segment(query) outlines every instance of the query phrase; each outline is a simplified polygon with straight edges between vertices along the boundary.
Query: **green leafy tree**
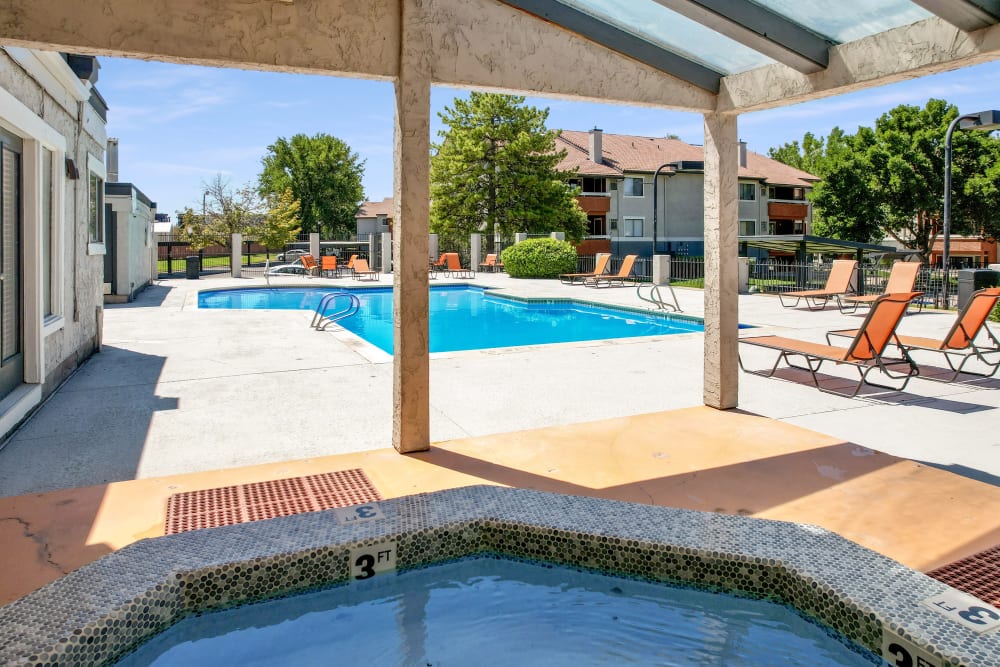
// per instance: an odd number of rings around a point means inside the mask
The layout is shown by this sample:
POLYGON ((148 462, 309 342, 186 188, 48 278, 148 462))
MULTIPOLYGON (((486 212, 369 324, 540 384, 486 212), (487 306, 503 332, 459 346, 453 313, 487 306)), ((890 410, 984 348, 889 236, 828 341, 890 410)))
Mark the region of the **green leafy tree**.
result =
POLYGON ((281 137, 268 147, 268 154, 262 159, 263 169, 259 179, 259 192, 264 197, 279 197, 290 188, 294 198, 300 201, 300 227, 304 233, 318 232, 328 236, 350 234, 356 231, 355 215, 364 199, 362 181, 364 162, 345 142, 328 134, 320 133, 312 137, 301 134, 294 135, 289 141, 281 137))
POLYGON ((556 169, 566 152, 555 149, 556 132, 545 128, 548 111, 524 105, 524 97, 499 94, 472 92, 468 100, 456 99, 452 107, 439 114, 448 129, 441 132, 442 142, 433 146, 431 162, 431 231, 440 235, 445 243, 464 238, 471 233, 512 235, 518 232, 564 231, 569 239, 582 239, 586 226, 586 215, 575 201, 575 191, 566 182, 575 174, 556 169))
POLYGON ((264 220, 264 203, 258 195, 256 187, 251 182, 235 189, 218 173, 212 180, 204 184, 207 199, 209 228, 215 236, 219 245, 230 246, 232 234, 257 234, 264 220))
POLYGON ((217 243, 215 235, 210 229, 210 225, 206 223, 206 216, 195 213, 192 208, 188 207, 184 211, 178 213, 177 235, 179 240, 187 243, 192 250, 200 250, 217 243))
POLYGON ((287 188, 278 198, 272 198, 271 205, 264 222, 258 234, 258 241, 268 249, 278 249, 295 240, 300 230, 299 220, 301 204, 294 196, 291 189, 287 188))

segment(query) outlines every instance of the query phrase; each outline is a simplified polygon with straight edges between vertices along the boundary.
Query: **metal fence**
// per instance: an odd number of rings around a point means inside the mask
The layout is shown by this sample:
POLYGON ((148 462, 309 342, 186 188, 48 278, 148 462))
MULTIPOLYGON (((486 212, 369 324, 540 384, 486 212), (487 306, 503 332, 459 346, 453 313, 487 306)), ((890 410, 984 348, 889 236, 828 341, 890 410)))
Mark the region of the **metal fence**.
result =
MULTIPOLYGON (((637 257, 634 264, 632 276, 633 279, 640 282, 648 282, 652 280, 652 257, 637 257)), ((594 271, 596 264, 596 255, 580 255, 577 261, 577 272, 582 273, 589 273, 594 271)), ((619 255, 613 255, 610 259, 606 272, 610 274, 614 274, 618 273, 624 260, 625 256, 619 255)))

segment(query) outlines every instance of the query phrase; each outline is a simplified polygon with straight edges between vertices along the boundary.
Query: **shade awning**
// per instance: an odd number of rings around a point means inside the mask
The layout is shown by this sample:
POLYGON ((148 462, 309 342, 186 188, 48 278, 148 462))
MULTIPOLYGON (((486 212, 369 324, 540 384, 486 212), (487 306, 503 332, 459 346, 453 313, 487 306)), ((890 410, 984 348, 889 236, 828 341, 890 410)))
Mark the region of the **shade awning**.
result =
POLYGON ((807 235, 775 235, 773 236, 739 236, 738 241, 750 247, 760 248, 775 252, 815 254, 821 253, 844 254, 850 253, 879 254, 899 252, 893 247, 807 235))

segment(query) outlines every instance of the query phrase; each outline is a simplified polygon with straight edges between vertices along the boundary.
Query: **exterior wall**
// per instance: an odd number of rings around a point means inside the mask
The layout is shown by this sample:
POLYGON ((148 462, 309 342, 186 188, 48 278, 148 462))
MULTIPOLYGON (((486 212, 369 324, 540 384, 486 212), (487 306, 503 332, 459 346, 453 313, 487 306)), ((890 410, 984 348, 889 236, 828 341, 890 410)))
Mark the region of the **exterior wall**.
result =
POLYGON ((665 226, 659 225, 666 230, 666 236, 673 241, 689 242, 694 241, 701 242, 704 236, 704 178, 702 173, 677 173, 667 180, 665 226))
POLYGON ((111 294, 127 297, 129 301, 150 283, 153 268, 152 255, 156 248, 152 240, 152 228, 155 209, 145 205, 134 193, 132 196, 109 195, 106 201, 117 215, 117 242, 115 261, 116 265, 115 284, 111 286, 111 294))
POLYGON ((359 236, 380 233, 389 233, 390 229, 388 222, 388 217, 362 217, 356 218, 356 232, 359 236))
POLYGON ((99 347, 102 314, 103 244, 90 244, 88 223, 89 165, 104 179, 105 124, 87 101, 90 93, 58 55, 11 47, 0 49, 0 126, 23 140, 22 169, 22 274, 24 375, 26 392, 17 389, 0 404, 0 437, 11 429, 43 396, 51 392, 68 373, 99 347), (52 196, 52 313, 43 313, 41 231, 43 198, 52 196), (51 191, 42 193, 42 156, 45 150, 52 151, 51 191), (65 158, 73 159, 80 176, 75 180, 66 177, 65 158), (29 396, 22 401, 15 394, 29 396))

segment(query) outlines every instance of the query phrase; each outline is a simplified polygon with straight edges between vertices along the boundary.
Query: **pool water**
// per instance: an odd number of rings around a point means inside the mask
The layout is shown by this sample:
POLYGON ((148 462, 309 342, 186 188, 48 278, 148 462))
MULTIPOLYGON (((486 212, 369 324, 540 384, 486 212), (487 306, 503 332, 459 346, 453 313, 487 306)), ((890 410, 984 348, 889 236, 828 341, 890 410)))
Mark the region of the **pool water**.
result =
POLYGON ((395 665, 445 667, 456 665, 720 665, 759 666, 808 665, 813 667, 882 664, 872 654, 850 646, 788 608, 777 604, 525 562, 478 558, 397 574, 388 574, 327 590, 185 619, 119 662, 119 666, 262 665, 395 665))
MULTIPOLYGON (((700 332, 704 330, 701 323, 662 315, 618 310, 578 301, 529 303, 508 299, 481 288, 464 286, 430 289, 430 352, 441 352, 658 335, 700 332)), ((392 290, 388 288, 350 290, 290 289, 246 289, 199 292, 199 308, 302 309, 314 311, 321 298, 332 291, 350 291, 360 299, 361 306, 357 315, 337 323, 391 355, 393 349, 392 290)))

